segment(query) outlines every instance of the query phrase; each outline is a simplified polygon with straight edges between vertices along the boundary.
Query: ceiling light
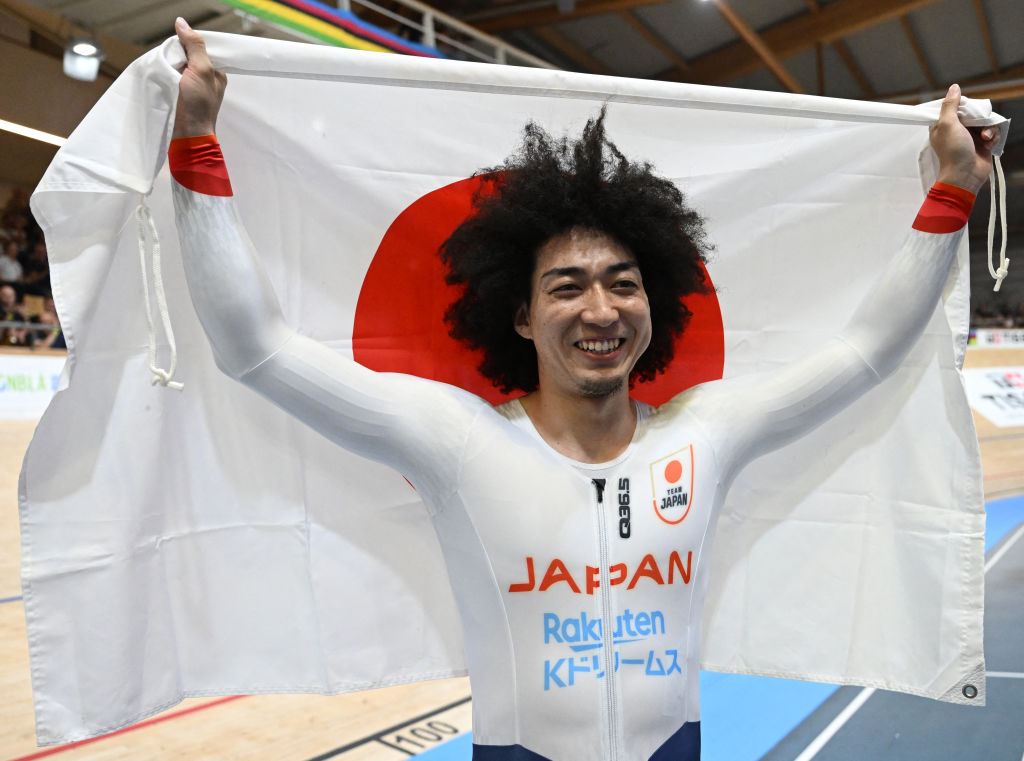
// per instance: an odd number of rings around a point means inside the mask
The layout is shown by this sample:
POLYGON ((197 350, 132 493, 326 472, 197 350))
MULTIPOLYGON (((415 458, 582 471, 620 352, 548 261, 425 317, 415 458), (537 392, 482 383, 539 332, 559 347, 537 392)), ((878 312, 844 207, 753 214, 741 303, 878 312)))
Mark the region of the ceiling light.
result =
POLYGON ((96 40, 89 37, 71 38, 66 45, 63 60, 63 69, 65 74, 74 79, 82 81, 94 81, 97 77, 100 62, 105 58, 104 53, 96 40))
POLYGON ((97 45, 91 41, 87 40, 81 40, 76 42, 72 46, 72 51, 78 55, 88 57, 94 57, 99 53, 99 49, 97 45))
POLYGON ((5 120, 0 119, 0 130, 13 133, 18 135, 54 145, 61 146, 67 142, 66 138, 5 120))

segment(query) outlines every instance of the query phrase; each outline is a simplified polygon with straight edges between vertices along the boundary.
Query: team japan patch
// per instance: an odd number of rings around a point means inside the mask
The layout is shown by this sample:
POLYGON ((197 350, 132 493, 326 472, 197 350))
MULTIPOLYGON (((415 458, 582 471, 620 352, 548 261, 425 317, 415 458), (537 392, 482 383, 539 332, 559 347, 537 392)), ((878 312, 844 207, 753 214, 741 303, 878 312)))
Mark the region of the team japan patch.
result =
POLYGON ((662 521, 669 524, 679 524, 688 516, 693 497, 694 461, 693 447, 690 445, 655 462, 650 465, 652 485, 653 504, 655 512, 662 521))

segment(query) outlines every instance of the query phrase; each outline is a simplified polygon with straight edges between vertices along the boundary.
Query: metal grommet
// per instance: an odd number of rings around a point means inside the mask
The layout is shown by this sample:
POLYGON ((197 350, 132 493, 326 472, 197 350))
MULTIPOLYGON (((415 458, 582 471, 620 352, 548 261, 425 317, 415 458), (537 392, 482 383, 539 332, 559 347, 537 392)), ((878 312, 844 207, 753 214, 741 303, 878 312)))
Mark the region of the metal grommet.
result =
POLYGON ((962 689, 962 693, 966 698, 971 699, 977 697, 978 693, 978 689, 972 684, 966 684, 962 689))

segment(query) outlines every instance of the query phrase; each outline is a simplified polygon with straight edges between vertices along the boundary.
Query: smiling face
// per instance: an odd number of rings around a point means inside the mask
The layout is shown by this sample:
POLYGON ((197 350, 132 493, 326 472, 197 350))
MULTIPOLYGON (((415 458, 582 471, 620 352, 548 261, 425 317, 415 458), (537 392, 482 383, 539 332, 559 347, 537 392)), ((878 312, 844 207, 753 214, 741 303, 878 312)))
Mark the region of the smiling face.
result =
POLYGON ((630 372, 649 344, 651 336, 650 307, 636 261, 628 251, 608 236, 592 230, 574 229, 547 242, 538 252, 531 284, 531 301, 516 314, 515 329, 523 337, 533 341, 537 352, 540 390, 556 390, 565 395, 592 398, 605 397, 628 387, 630 372))

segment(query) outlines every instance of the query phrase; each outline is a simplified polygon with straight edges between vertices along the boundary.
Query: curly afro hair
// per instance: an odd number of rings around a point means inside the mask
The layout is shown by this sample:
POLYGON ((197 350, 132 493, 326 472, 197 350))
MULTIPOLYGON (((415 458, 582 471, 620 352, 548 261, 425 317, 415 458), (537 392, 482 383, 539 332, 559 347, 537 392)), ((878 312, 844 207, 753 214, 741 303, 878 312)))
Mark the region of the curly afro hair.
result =
POLYGON ((522 146, 501 165, 476 173, 482 184, 474 200, 474 213, 457 228, 440 249, 448 284, 465 286, 461 297, 449 306, 445 318, 452 337, 484 352, 479 371, 504 392, 536 390, 538 382, 537 355, 532 342, 516 334, 512 322, 519 307, 530 302, 532 277, 538 250, 549 240, 577 228, 599 231, 615 240, 637 259, 650 305, 653 333, 650 345, 634 367, 631 381, 649 381, 665 369, 673 357, 674 342, 692 315, 683 300, 686 295, 710 291, 702 266, 710 250, 701 217, 684 203, 683 193, 668 179, 655 175, 651 163, 629 161, 605 135, 603 107, 599 117, 589 120, 578 140, 554 139, 535 123, 526 124, 522 146))

